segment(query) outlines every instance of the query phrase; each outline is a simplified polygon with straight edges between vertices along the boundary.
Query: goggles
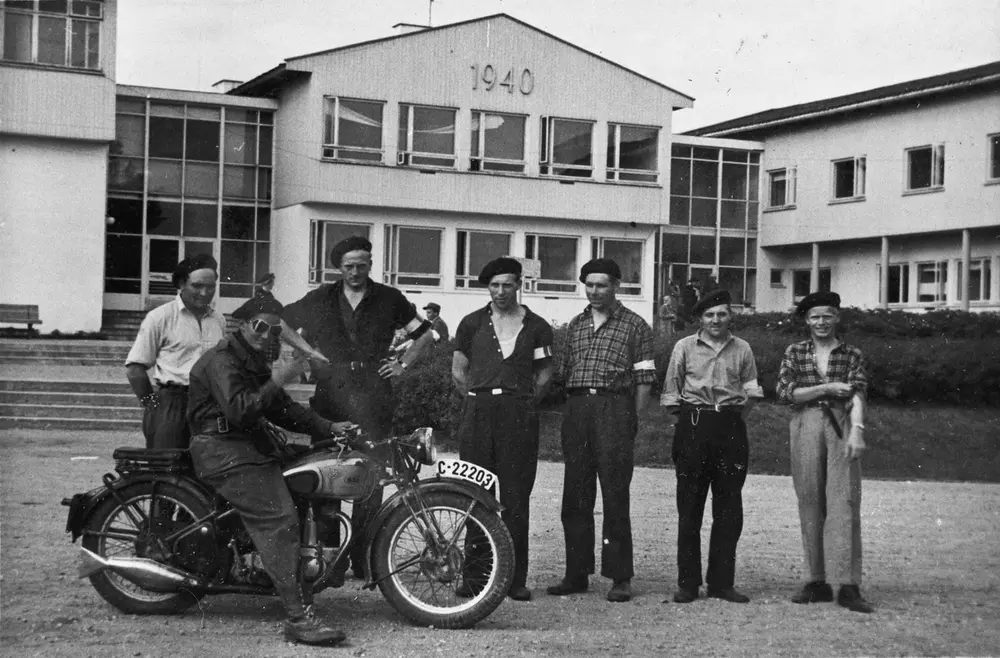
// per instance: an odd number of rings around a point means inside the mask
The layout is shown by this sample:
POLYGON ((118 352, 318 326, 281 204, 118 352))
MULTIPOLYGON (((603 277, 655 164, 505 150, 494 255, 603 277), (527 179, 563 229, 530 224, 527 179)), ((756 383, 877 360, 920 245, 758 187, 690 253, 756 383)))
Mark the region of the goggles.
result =
POLYGON ((254 319, 250 325, 252 330, 256 333, 262 335, 268 333, 275 336, 280 335, 282 329, 280 324, 276 325, 273 325, 261 319, 254 319))

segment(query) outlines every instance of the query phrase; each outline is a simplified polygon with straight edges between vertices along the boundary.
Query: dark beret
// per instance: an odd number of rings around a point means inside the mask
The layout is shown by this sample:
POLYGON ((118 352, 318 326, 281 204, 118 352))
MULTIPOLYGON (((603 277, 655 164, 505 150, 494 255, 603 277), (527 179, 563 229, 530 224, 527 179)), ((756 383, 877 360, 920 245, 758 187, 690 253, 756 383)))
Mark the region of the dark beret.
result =
POLYGON ((283 309, 282 304, 276 300, 273 296, 269 298, 265 296, 255 295, 238 308, 231 314, 233 318, 244 321, 250 319, 259 314, 271 314, 281 316, 283 309))
POLYGON ((261 285, 275 282, 275 274, 270 272, 261 276, 256 282, 256 284, 261 285))
POLYGON ((815 292, 806 296, 796 305, 796 314, 804 317, 811 308, 819 306, 830 306, 839 309, 841 301, 839 294, 832 292, 815 292))
POLYGON ((175 287, 180 288, 192 272, 202 269, 210 269, 216 272, 218 271, 218 265, 216 260, 210 254, 200 254, 190 258, 186 258, 178 263, 172 275, 172 282, 175 287))
POLYGON ((594 273, 605 274, 617 280, 621 280, 621 273, 619 265, 613 259, 603 258, 597 258, 589 261, 582 266, 579 280, 585 284, 587 275, 594 273))
POLYGON ((432 302, 430 302, 423 307, 424 310, 432 310, 436 312, 440 313, 441 308, 439 304, 432 302))
POLYGON ((507 257, 500 257, 489 262, 484 267, 479 275, 478 280, 481 284, 488 285, 494 276, 504 274, 514 274, 518 276, 522 275, 522 265, 518 260, 507 257))
POLYGON ((731 295, 729 291, 725 289, 720 289, 705 294, 694 306, 691 313, 696 317, 700 317, 707 309, 724 304, 731 305, 731 295))
POLYGON ((334 267, 339 268, 344 255, 350 252, 359 250, 371 253, 372 249, 371 241, 361 236, 351 236, 341 241, 334 246, 330 253, 330 259, 331 263, 334 267))

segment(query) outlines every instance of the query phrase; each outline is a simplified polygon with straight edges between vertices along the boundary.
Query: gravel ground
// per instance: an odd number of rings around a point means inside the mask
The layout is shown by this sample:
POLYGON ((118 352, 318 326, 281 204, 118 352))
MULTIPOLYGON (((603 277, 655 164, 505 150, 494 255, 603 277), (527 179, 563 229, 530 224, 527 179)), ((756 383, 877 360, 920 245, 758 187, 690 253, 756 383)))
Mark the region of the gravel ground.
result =
POLYGON ((280 638, 281 606, 274 598, 214 596, 181 616, 152 618, 122 615, 102 601, 86 580, 76 579, 77 547, 69 543, 61 497, 97 486, 101 474, 111 469, 110 451, 116 446, 142 443, 134 433, 3 431, 0 441, 0 654, 12 656, 303 656, 329 654, 376 657, 453 655, 457 656, 704 655, 1000 655, 1000 485, 886 481, 866 481, 863 508, 866 597, 879 608, 874 615, 853 614, 830 604, 799 606, 787 601, 803 579, 795 497, 788 477, 750 475, 745 491, 746 520, 737 569, 738 586, 753 598, 750 604, 739 606, 705 598, 687 606, 661 602, 673 593, 676 525, 673 471, 637 468, 632 488, 636 572, 633 602, 612 605, 603 599, 610 583, 597 577, 589 594, 560 598, 545 596, 543 587, 561 577, 564 555, 559 514, 562 465, 541 463, 532 504, 532 562, 529 582, 536 599, 526 603, 508 601, 473 630, 445 631, 413 626, 396 614, 378 593, 360 590, 358 580, 318 597, 318 611, 348 631, 348 645, 338 649, 310 649, 284 643, 280 638))

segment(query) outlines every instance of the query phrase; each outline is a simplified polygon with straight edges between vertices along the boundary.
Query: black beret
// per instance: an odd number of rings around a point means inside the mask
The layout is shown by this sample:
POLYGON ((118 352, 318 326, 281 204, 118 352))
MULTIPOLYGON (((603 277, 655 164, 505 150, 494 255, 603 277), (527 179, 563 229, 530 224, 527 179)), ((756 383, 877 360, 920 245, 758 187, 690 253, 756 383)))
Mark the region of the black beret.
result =
POLYGON ((488 285, 494 276, 504 274, 514 274, 518 276, 522 275, 522 265, 518 260, 507 257, 501 257, 491 261, 485 265, 478 277, 479 284, 488 285))
POLYGON ((423 307, 424 310, 432 310, 439 313, 441 309, 440 305, 434 302, 430 302, 423 307))
POLYGON ((255 295, 238 308, 232 313, 232 317, 238 320, 248 320, 259 314, 271 314, 281 316, 283 309, 283 305, 273 297, 268 297, 259 295, 255 295))
POLYGON ((372 249, 371 241, 361 236, 351 236, 341 241, 334 246, 330 253, 330 259, 331 263, 334 267, 339 268, 344 255, 350 252, 359 250, 371 253, 372 249))
POLYGON ((268 272, 260 277, 255 283, 259 285, 264 285, 269 283, 273 283, 275 280, 275 274, 268 272))
POLYGON ((695 317, 699 317, 708 309, 723 304, 727 305, 731 304, 731 295, 729 291, 725 289, 719 289, 706 294, 693 306, 692 313, 695 317))
POLYGON ((839 309, 841 301, 839 294, 832 292, 814 292, 804 297, 796 306, 796 314, 804 317, 811 308, 819 306, 830 306, 839 309))
POLYGON ((216 260, 210 254, 199 254, 197 255, 180 261, 175 268, 172 277, 172 282, 175 287, 179 288, 192 272, 202 269, 210 269, 216 272, 218 271, 218 265, 216 260))
POLYGON ((592 273, 605 274, 617 280, 621 280, 621 273, 619 265, 613 259, 603 258, 597 258, 589 261, 582 266, 579 280, 585 284, 587 275, 592 273))

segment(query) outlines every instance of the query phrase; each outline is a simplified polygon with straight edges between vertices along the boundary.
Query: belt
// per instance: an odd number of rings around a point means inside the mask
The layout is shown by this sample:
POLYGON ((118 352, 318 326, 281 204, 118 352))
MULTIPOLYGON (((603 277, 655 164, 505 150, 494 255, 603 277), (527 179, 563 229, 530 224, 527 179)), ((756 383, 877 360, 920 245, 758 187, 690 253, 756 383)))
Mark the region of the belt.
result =
POLYGON ((623 392, 604 388, 581 388, 568 389, 567 394, 570 396, 616 396, 623 395, 623 392))
POLYGON ((717 404, 713 405, 705 405, 683 404, 680 409, 687 411, 709 412, 720 413, 726 413, 743 412, 743 405, 721 405, 717 404))
POLYGON ((495 388, 479 388, 473 389, 468 392, 468 396, 477 397, 475 396, 500 395, 517 395, 517 392, 511 389, 507 389, 499 387, 495 388))
POLYGON ((839 401, 823 399, 808 401, 803 406, 809 408, 820 408, 827 419, 830 423, 838 439, 843 439, 843 431, 839 422, 833 411, 834 408, 841 408, 839 401))
POLYGON ((226 417, 222 416, 205 420, 199 434, 226 434, 230 432, 232 428, 230 426, 226 417))
POLYGON ((364 370, 373 369, 373 368, 377 370, 380 366, 379 362, 371 361, 346 361, 342 362, 338 362, 331 364, 334 367, 340 367, 345 368, 353 372, 364 370))

